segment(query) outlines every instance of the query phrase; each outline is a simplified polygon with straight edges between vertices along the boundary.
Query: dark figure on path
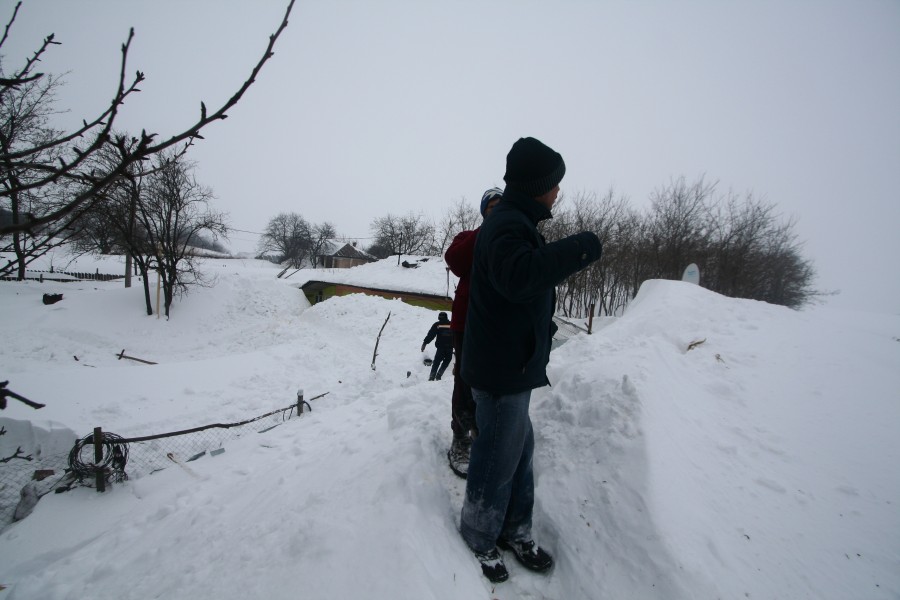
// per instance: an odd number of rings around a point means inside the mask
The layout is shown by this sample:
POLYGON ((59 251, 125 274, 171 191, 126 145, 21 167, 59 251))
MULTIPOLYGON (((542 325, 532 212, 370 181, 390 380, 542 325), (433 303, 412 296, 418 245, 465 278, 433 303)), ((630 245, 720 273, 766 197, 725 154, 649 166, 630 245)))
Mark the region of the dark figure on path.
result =
POLYGON ((555 286, 601 257, 601 243, 593 232, 582 232, 548 244, 537 230, 538 223, 549 218, 566 168, 561 155, 534 138, 519 138, 507 155, 504 196, 481 228, 476 240, 462 358, 462 378, 472 387, 478 433, 472 444, 465 497, 461 515, 460 533, 480 562, 485 576, 496 583, 509 577, 498 548, 511 550, 519 562, 532 571, 546 571, 554 565, 551 556, 532 540, 534 434, 529 414, 531 391, 549 383, 546 372, 555 325, 552 320, 556 304, 555 286))
POLYGON ((452 333, 450 327, 450 322, 445 312, 440 312, 438 321, 433 324, 423 342, 421 349, 423 353, 426 346, 435 338, 436 353, 432 363, 429 379, 429 381, 440 380, 451 360, 453 355, 453 348, 452 333))
MULTIPOLYGON (((453 371, 454 381, 451 405, 451 426, 453 437, 448 456, 451 469, 459 476, 465 478, 468 471, 471 443, 477 432, 475 424, 475 406, 470 388, 459 375, 470 284, 470 277, 476 239, 479 229, 464 231, 457 234, 445 253, 445 262, 450 269, 459 279, 452 306, 451 325, 455 358, 453 371)), ((502 197, 503 190, 493 187, 483 194, 480 206, 481 215, 486 219, 502 197)))

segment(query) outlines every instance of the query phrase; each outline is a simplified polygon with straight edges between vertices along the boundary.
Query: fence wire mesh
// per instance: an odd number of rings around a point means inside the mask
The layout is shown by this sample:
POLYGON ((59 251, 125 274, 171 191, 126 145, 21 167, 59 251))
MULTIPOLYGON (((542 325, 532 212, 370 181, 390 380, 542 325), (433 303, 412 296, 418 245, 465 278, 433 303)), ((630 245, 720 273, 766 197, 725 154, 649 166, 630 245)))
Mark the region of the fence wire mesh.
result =
MULTIPOLYGON (((264 433, 298 415, 296 406, 291 406, 246 422, 236 424, 216 425, 207 426, 198 430, 191 430, 138 438, 127 438, 120 441, 113 440, 113 444, 126 444, 128 455, 123 469, 128 478, 137 478, 171 466, 177 461, 189 462, 222 449, 227 442, 251 433, 264 433)), ((81 453, 86 454, 92 463, 93 443, 82 448, 81 453)))
POLYGON ((53 489, 62 479, 68 466, 68 455, 64 453, 43 454, 39 452, 27 453, 17 450, 12 454, 0 456, 0 531, 14 521, 15 514, 20 501, 29 502, 22 495, 40 496, 53 489))
POLYGON ((558 328, 551 342, 551 348, 557 348, 575 336, 587 333, 587 329, 564 319, 558 316, 554 316, 553 319, 558 328))
POLYGON ((15 520, 24 518, 40 497, 54 490, 58 492, 65 491, 76 485, 96 487, 98 466, 101 471, 104 485, 127 479, 137 479, 180 463, 183 465, 206 455, 214 455, 224 450, 226 443, 246 435, 266 432, 312 409, 307 401, 298 398, 298 403, 237 423, 213 424, 180 431, 128 438, 121 437, 111 432, 101 432, 102 457, 98 460, 95 455, 94 432, 80 439, 68 452, 42 455, 40 451, 29 454, 22 452, 20 448, 9 456, 0 456, 0 532, 15 520))

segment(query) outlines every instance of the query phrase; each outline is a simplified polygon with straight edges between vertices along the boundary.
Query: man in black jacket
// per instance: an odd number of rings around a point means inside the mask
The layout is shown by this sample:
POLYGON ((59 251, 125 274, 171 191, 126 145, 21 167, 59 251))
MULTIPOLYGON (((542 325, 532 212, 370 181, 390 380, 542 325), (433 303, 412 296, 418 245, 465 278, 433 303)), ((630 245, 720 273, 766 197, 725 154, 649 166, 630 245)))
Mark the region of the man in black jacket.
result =
POLYGON ((592 232, 584 232, 547 244, 537 229, 538 222, 552 217, 551 210, 566 168, 562 156, 534 138, 520 138, 508 153, 503 197, 481 229, 475 247, 467 320, 465 328, 461 377, 471 386, 476 406, 476 422, 479 433, 473 442, 460 530, 463 537, 481 563, 484 574, 492 581, 503 581, 509 576, 497 547, 509 549, 526 568, 544 572, 553 566, 552 557, 533 541, 531 532, 534 489, 532 462, 535 438, 528 413, 531 390, 549 384, 546 373, 554 327, 552 320, 556 305, 555 286, 601 257, 600 239, 592 232))
POLYGON ((446 312, 440 312, 438 321, 433 324, 423 342, 421 349, 423 353, 426 347, 435 337, 436 352, 432 364, 429 379, 429 381, 440 380, 451 360, 453 355, 453 336, 448 317, 446 312))

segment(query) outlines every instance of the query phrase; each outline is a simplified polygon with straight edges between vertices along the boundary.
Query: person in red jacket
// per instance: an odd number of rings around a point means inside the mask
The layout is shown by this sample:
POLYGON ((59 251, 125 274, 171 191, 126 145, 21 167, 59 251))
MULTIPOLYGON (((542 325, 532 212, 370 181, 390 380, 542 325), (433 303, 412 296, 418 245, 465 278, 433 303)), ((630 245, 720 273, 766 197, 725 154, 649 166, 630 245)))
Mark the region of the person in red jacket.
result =
MULTIPOLYGON (((452 314, 450 326, 453 333, 453 341, 455 360, 453 371, 454 381, 451 410, 451 428, 454 435, 448 455, 451 469, 459 476, 463 478, 467 477, 470 450, 475 426, 475 407, 470 388, 459 376, 459 371, 469 294, 470 274, 473 260, 476 237, 480 227, 476 229, 460 232, 454 239, 445 254, 445 261, 450 269, 459 279, 452 305, 452 314)), ((503 192, 501 188, 491 188, 483 194, 480 206, 481 215, 486 219, 494 207, 501 199, 503 192)))

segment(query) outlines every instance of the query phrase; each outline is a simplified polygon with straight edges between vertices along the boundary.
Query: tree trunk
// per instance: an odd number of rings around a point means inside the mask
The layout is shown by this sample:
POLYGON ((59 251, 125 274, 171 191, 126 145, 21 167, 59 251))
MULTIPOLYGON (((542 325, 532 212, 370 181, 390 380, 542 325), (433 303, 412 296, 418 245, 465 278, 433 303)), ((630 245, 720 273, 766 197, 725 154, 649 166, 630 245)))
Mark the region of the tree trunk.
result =
MULTIPOLYGON (((18 232, 13 232, 13 240, 14 252, 16 256, 17 270, 17 280, 22 281, 25 277, 26 256, 23 246, 23 239, 26 234, 18 232)), ((20 205, 18 195, 14 193, 9 196, 11 201, 12 223, 16 225, 20 224, 20 205)), ((18 180, 12 180, 18 184, 18 180)))
POLYGON ((153 310, 152 302, 149 284, 149 271, 145 268, 141 267, 140 271, 143 283, 145 300, 147 313, 148 316, 152 316, 153 310))
POLYGON ((21 234, 17 232, 13 234, 13 239, 14 251, 16 256, 17 270, 17 280, 21 281, 25 279, 26 257, 22 247, 21 234))
POLYGON ((164 301, 164 312, 167 319, 170 317, 170 308, 173 301, 175 287, 177 284, 177 270, 173 267, 170 272, 167 270, 163 271, 163 278, 162 282, 164 301))

